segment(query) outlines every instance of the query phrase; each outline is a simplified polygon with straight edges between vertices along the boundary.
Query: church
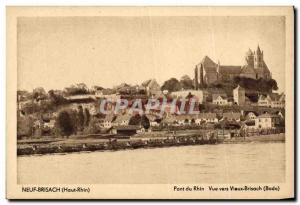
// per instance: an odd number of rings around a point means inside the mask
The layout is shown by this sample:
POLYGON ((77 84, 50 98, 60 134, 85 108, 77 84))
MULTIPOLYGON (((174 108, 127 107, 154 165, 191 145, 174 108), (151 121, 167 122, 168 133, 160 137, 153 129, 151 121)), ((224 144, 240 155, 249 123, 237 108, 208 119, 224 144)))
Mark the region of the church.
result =
POLYGON ((218 81, 232 80, 236 77, 243 77, 255 79, 261 79, 259 78, 267 79, 271 79, 271 73, 268 68, 264 60, 263 56, 263 52, 258 45, 256 51, 252 51, 250 48, 246 53, 245 60, 245 65, 241 66, 224 65, 220 65, 220 62, 216 63, 207 56, 205 56, 201 62, 195 66, 195 76, 194 81, 196 89, 204 85, 208 85, 214 83, 218 81))

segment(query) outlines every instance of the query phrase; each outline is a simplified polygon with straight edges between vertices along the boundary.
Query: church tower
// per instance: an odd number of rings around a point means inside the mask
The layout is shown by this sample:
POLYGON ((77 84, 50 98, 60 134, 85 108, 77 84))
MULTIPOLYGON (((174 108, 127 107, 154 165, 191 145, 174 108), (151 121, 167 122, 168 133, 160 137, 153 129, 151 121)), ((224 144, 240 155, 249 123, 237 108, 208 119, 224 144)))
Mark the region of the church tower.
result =
POLYGON ((252 67, 253 69, 254 65, 254 55, 251 49, 249 48, 250 49, 246 52, 245 61, 246 59, 246 64, 252 67))
POLYGON ((255 53, 254 51, 254 68, 257 69, 262 68, 263 66, 263 51, 261 51, 259 46, 259 44, 255 53))

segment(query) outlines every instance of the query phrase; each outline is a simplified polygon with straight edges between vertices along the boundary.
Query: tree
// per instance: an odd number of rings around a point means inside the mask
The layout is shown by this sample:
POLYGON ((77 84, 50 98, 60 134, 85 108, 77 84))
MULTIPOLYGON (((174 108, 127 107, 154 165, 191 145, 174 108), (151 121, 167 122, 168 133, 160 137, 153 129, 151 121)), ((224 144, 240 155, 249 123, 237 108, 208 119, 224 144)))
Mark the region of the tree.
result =
POLYGON ((185 75, 181 77, 180 82, 182 88, 185 89, 194 89, 194 85, 193 80, 187 75, 185 75))
POLYGON ((195 119, 193 117, 191 120, 191 124, 195 124, 195 119))
POLYGON ((276 80, 272 79, 270 79, 267 83, 269 87, 273 90, 278 90, 278 86, 276 80))
POLYGON ((78 120, 78 111, 76 110, 69 110, 69 114, 72 122, 73 128, 73 133, 76 134, 77 134, 78 129, 79 131, 78 127, 78 123, 79 125, 78 120))
POLYGON ((150 122, 148 118, 147 119, 146 115, 142 115, 141 120, 141 124, 145 129, 149 129, 150 127, 150 122))
POLYGON ((86 128, 85 126, 84 133, 89 134, 96 134, 101 132, 101 129, 99 125, 100 123, 98 119, 96 118, 92 118, 94 119, 91 119, 89 124, 86 128))
POLYGON ((278 90, 278 88, 276 80, 272 79, 265 79, 261 78, 259 79, 255 79, 243 77, 235 77, 234 79, 234 83, 237 84, 238 84, 246 89, 259 91, 260 92, 270 92, 273 90, 278 90))
POLYGON ((80 106, 78 106, 78 111, 79 109, 78 114, 78 122, 77 127, 79 131, 82 131, 84 127, 84 119, 85 121, 84 116, 83 108, 80 104, 80 106))
POLYGON ((43 89, 45 88, 39 87, 34 89, 33 90, 33 94, 32 92, 33 98, 34 100, 38 100, 47 98, 47 95, 45 90, 43 89))
POLYGON ((41 101, 40 105, 39 106, 39 112, 43 112, 43 113, 51 111, 54 111, 53 104, 49 101, 41 101))
POLYGON ((69 112, 65 110, 64 110, 60 112, 57 118, 56 124, 59 129, 59 131, 61 135, 69 137, 74 131, 75 129, 74 123, 71 117, 69 112))
POLYGON ((164 82, 163 87, 162 85, 161 90, 168 90, 170 92, 178 91, 181 90, 182 87, 180 82, 175 78, 172 78, 164 82))
POLYGON ((91 94, 94 94, 98 91, 104 90, 104 88, 100 86, 94 85, 93 87, 92 85, 91 92, 90 90, 91 94))
POLYGON ((135 114, 137 115, 132 116, 129 121, 129 125, 137 125, 141 124, 141 116, 139 114, 135 114))
POLYGON ((88 109, 86 107, 84 110, 84 115, 85 113, 84 118, 84 125, 87 126, 89 125, 90 119, 90 113, 88 109))
POLYGON ((17 137, 20 138, 23 136, 30 137, 28 136, 32 136, 33 120, 31 117, 19 117, 18 115, 17 120, 17 137))
POLYGON ((58 106, 66 103, 67 101, 61 94, 57 94, 53 91, 55 90, 51 90, 47 92, 49 93, 48 94, 51 102, 54 106, 58 106))
POLYGON ((87 87, 84 83, 80 83, 78 84, 69 86, 71 87, 66 87, 64 90, 65 94, 68 95, 74 95, 89 94, 89 91, 87 87))
POLYGON ((28 103, 27 103, 23 106, 22 111, 26 113, 27 114, 32 114, 40 111, 40 108, 36 103, 30 102, 28 103))

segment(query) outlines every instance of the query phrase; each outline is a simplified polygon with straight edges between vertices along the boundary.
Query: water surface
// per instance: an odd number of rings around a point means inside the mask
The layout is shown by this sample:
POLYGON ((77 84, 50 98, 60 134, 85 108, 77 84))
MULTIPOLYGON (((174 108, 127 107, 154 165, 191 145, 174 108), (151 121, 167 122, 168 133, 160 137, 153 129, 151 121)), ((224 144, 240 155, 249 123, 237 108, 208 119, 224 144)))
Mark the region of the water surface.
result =
POLYGON ((114 184, 122 183, 133 184, 158 184, 217 183, 277 183, 285 181, 285 143, 248 143, 246 144, 227 144, 188 146, 162 148, 99 152, 66 154, 62 155, 56 154, 40 156, 24 156, 18 157, 18 183, 25 184, 114 184))

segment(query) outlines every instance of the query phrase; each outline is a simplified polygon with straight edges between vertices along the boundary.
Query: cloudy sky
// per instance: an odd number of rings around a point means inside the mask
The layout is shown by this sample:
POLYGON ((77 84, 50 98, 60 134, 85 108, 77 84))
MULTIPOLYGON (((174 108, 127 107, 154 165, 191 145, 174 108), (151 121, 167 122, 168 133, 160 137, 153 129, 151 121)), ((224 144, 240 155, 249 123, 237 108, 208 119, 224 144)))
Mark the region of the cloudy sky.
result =
POLYGON ((61 89, 72 84, 83 82, 89 86, 98 85, 104 87, 110 87, 125 82, 132 84, 138 84, 150 78, 156 78, 160 84, 172 77, 179 78, 186 73, 193 78, 193 70, 195 66, 206 55, 216 62, 220 61, 222 65, 243 65, 245 54, 248 48, 256 49, 258 43, 264 52, 264 58, 274 78, 278 82, 280 91, 284 91, 285 65, 285 17, 173 17, 148 17, 34 17, 19 18, 18 23, 18 88, 30 90, 42 86, 47 90, 52 89, 61 89))

